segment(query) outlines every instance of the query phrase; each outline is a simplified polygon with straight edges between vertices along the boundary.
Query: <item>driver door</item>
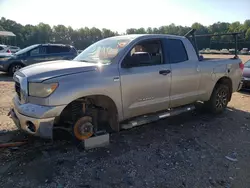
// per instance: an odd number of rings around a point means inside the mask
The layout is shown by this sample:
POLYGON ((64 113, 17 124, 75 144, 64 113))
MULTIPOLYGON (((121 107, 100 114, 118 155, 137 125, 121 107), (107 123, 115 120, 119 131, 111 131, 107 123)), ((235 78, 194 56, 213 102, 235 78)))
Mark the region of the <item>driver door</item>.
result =
POLYGON ((139 43, 133 47, 122 62, 120 68, 121 90, 123 105, 124 118, 126 119, 141 115, 159 111, 169 108, 169 103, 171 74, 170 65, 166 63, 163 53, 162 48, 162 39, 155 39, 153 40, 145 40, 139 43))

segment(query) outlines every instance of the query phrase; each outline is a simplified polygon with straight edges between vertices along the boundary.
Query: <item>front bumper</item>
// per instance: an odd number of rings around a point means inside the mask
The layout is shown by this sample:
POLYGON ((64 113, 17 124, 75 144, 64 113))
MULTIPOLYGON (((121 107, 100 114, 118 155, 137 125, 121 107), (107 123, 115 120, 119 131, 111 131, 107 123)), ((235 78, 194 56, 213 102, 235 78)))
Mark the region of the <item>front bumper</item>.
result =
POLYGON ((19 113, 14 109, 13 108, 10 112, 11 117, 17 127, 22 130, 32 135, 37 136, 44 138, 53 139, 53 130, 54 118, 38 119, 26 116, 23 115, 19 113))
POLYGON ((240 89, 250 89, 250 80, 245 80, 247 79, 243 80, 242 81, 242 88, 240 89))
POLYGON ((6 72, 6 70, 2 64, 0 64, 0 71, 6 72))
POLYGON ((238 86, 237 91, 240 91, 241 90, 243 85, 243 81, 240 81, 239 85, 238 86))
POLYGON ((8 65, 7 61, 0 61, 0 71, 7 72, 8 70, 8 65))
POLYGON ((53 128, 55 117, 59 116, 64 108, 66 106, 44 106, 27 103, 25 104, 20 104, 17 97, 16 96, 13 100, 14 107, 9 113, 12 119, 18 128, 32 135, 42 137, 42 138, 53 139, 53 128))

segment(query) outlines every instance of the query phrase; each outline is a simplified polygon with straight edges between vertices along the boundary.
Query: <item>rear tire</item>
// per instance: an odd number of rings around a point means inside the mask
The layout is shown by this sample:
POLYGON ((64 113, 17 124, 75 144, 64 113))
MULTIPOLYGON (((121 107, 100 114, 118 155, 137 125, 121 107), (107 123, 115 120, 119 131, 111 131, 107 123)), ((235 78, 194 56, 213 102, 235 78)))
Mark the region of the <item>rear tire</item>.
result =
POLYGON ((23 64, 19 63, 15 63, 11 65, 10 66, 8 72, 9 75, 12 76, 14 75, 14 73, 24 67, 23 64))
POLYGON ((214 114, 219 114, 223 112, 227 106, 228 103, 230 98, 230 90, 228 86, 224 84, 217 84, 214 89, 209 101, 205 102, 205 106, 208 111, 214 114))

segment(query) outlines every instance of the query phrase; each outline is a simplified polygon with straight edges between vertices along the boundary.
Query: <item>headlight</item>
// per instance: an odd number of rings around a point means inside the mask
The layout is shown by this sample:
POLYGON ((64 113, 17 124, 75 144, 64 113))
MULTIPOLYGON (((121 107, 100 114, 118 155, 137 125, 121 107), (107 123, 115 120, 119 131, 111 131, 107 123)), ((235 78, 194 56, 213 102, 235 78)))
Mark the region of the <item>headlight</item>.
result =
POLYGON ((5 61, 11 58, 12 57, 3 57, 1 58, 0 56, 0 61, 5 61))
POLYGON ((29 96, 40 97, 47 97, 53 93, 56 89, 58 87, 58 83, 29 83, 29 96))

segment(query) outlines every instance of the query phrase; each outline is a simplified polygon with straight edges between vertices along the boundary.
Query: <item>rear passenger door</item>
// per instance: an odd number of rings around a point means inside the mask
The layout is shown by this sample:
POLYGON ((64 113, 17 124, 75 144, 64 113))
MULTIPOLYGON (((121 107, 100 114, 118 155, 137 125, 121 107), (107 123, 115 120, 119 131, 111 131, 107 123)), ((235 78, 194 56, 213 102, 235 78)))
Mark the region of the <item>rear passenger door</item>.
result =
POLYGON ((69 46, 54 46, 52 45, 48 47, 49 51, 48 49, 48 60, 57 60, 70 59, 70 53, 69 55, 70 50, 71 50, 69 46))
POLYGON ((185 41, 187 39, 164 39, 164 48, 166 52, 171 68, 171 82, 170 103, 170 107, 175 107, 191 103, 196 101, 198 93, 199 81, 198 63, 198 59, 192 57, 190 58, 186 50, 185 41))

